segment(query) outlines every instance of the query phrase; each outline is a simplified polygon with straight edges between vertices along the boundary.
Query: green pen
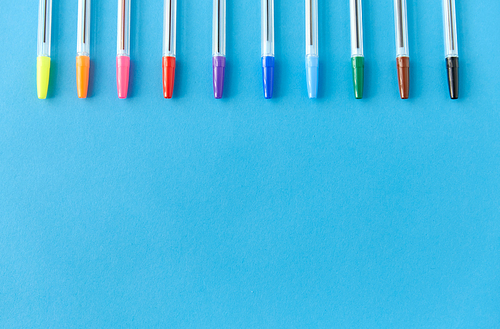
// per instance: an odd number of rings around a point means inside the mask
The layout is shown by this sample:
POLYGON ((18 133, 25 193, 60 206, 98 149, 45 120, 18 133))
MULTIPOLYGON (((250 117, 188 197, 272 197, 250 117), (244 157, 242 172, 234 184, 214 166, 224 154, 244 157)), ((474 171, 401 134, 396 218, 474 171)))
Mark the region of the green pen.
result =
POLYGON ((364 65, 363 42, 363 34, 362 11, 362 0, 350 0, 350 14, 351 36, 351 58, 353 78, 354 92, 356 99, 363 99, 364 74, 364 65))

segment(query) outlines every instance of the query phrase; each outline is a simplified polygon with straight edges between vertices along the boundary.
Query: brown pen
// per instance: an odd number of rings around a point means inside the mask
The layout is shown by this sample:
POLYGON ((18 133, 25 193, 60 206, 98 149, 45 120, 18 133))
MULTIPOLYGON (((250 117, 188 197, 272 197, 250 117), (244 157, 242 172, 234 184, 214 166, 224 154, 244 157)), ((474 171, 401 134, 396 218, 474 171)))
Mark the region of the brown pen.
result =
POLYGON ((408 35, 407 12, 406 0, 394 0, 396 39, 397 66, 398 72, 398 80, 401 99, 408 99, 409 95, 409 64, 408 35))

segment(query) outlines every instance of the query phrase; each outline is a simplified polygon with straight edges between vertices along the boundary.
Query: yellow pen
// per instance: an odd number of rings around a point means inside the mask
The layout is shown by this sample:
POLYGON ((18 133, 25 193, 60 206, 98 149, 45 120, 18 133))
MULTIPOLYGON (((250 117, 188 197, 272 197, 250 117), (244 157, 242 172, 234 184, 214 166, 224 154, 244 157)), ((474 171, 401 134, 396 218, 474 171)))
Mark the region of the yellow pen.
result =
POLYGON ((49 85, 50 67, 51 30, 52 14, 52 0, 40 0, 39 3, 38 28, 37 49, 37 91, 39 99, 45 99, 47 95, 48 85, 49 85))

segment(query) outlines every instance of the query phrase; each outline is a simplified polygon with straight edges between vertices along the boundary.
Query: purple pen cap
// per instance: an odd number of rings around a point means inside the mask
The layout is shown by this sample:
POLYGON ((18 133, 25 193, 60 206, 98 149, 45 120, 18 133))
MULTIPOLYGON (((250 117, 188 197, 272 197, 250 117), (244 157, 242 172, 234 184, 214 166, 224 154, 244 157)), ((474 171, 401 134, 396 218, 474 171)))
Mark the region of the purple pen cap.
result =
POLYGON ((213 81, 214 95, 216 99, 221 99, 223 94, 224 80, 225 68, 226 62, 226 58, 222 56, 214 56, 213 59, 213 81))

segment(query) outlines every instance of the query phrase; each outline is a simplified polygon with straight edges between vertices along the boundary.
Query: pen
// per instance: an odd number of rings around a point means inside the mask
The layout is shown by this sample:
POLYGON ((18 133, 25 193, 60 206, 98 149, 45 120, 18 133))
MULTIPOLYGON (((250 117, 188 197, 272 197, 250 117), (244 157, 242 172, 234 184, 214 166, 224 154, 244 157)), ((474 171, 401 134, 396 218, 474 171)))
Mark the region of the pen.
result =
POLYGON ((306 8, 306 56, 305 60, 306 68, 306 77, 308 93, 309 98, 317 98, 318 86, 319 57, 318 52, 318 0, 305 0, 306 8))
POLYGON ((271 99, 273 95, 274 68, 275 60, 275 52, 274 47, 275 43, 274 36, 274 0, 261 0, 261 44, 262 58, 261 56, 262 63, 263 83, 264 95, 265 99, 271 99))
POLYGON ((362 0, 350 0, 350 14, 351 36, 351 59, 354 89, 355 99, 363 99, 364 79, 364 64, 363 41, 363 33, 362 10, 362 0))
POLYGON ((177 0, 164 0, 164 13, 163 36, 163 59, 162 63, 163 75, 163 88, 164 98, 168 99, 172 98, 175 79, 176 55, 176 32, 177 0))
POLYGON ((77 88, 77 93, 79 98, 86 98, 88 91, 90 60, 90 18, 91 0, 78 0, 78 14, 77 37, 77 49, 76 66, 77 88))
POLYGON ((50 65, 51 61, 50 57, 51 43, 51 32, 52 10, 52 0, 39 0, 38 25, 37 48, 37 93, 39 99, 46 99, 48 90, 50 71, 50 65))
POLYGON ((121 99, 127 98, 129 81, 130 61, 130 0, 118 0, 117 41, 117 56, 116 60, 117 76, 117 85, 118 97, 121 99))
POLYGON ((458 99, 459 95, 459 68, 458 47, 457 38, 456 21, 455 0, 443 0, 444 35, 445 37, 445 53, 449 90, 451 99, 458 99))
POLYGON ((409 96, 409 59, 408 36, 407 11, 406 0, 394 0, 395 17, 396 39, 397 66, 398 70, 398 80, 401 99, 407 99, 409 96))
POLYGON ((213 81, 214 95, 216 99, 222 98, 223 93, 226 58, 226 0, 213 0, 213 38, 212 51, 213 59, 212 57, 213 71, 213 81))

